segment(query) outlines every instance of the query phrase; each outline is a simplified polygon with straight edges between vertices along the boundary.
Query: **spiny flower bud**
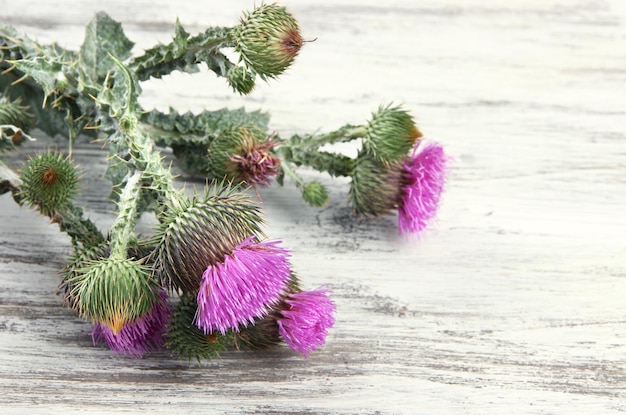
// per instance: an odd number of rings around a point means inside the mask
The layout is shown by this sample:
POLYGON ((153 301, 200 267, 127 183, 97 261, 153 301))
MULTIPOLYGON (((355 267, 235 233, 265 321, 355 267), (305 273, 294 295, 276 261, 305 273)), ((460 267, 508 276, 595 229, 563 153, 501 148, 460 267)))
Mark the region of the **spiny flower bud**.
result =
POLYGON ((29 111, 29 107, 21 105, 21 99, 11 101, 6 98, 0 97, 0 125, 12 125, 26 132, 28 132, 33 125, 34 115, 29 111))
POLYGON ((370 154, 379 160, 385 163, 403 159, 422 135, 417 128, 411 115, 406 111, 398 107, 386 106, 388 107, 380 107, 378 111, 372 115, 367 127, 367 134, 363 143, 365 150, 370 154))
POLYGON ((156 297, 150 277, 150 268, 133 259, 121 259, 110 257, 88 263, 81 273, 70 281, 73 285, 71 295, 75 297, 81 314, 91 319, 96 323, 101 323, 109 327, 114 334, 118 334, 125 324, 143 316, 150 311, 156 297))
POLYGON ((232 341, 232 336, 230 332, 223 336, 217 332, 207 334, 192 323, 197 313, 197 305, 194 299, 183 296, 180 301, 174 309, 168 328, 167 335, 167 347, 171 349, 174 355, 190 359, 194 358, 200 361, 201 358, 208 360, 217 356, 226 349, 228 344, 232 341))
POLYGON ((227 76, 227 80, 229 84, 233 89, 236 92, 243 95, 250 93, 254 89, 255 85, 255 75, 244 67, 240 66, 236 66, 228 71, 227 76))
POLYGON ((311 182, 307 183, 303 186, 302 193, 303 199, 312 206, 317 207, 321 207, 325 206, 328 202, 328 194, 326 189, 320 182, 316 181, 311 182))
POLYGON ((262 5, 250 13, 244 16, 238 29, 235 50, 241 54, 241 59, 255 72, 263 78, 273 78, 281 74, 290 66, 297 55, 303 43, 299 26, 296 20, 286 9, 275 4, 262 5))
POLYGON ((196 295, 201 283, 203 274, 208 266, 221 262, 238 245, 249 236, 259 234, 262 221, 257 205, 242 193, 238 193, 226 186, 220 193, 211 195, 208 191, 203 197, 195 196, 192 200, 184 199, 179 201, 176 206, 172 206, 163 213, 157 237, 159 242, 156 252, 155 272, 172 290, 179 290, 185 294, 196 295))
POLYGON ((400 192, 403 176, 403 165, 399 162, 395 162, 391 164, 385 164, 366 153, 361 152, 356 159, 350 185, 349 194, 351 202, 357 214, 376 216, 388 213, 392 209, 397 208, 397 202, 400 192))
POLYGON ((277 175, 280 167, 280 160, 269 151, 276 143, 270 138, 266 138, 262 132, 254 128, 240 126, 225 132, 213 140, 209 148, 209 167, 211 175, 219 179, 225 178, 236 183, 242 182, 252 185, 265 185, 270 183, 273 176, 277 175))
POLYGON ((31 158, 21 172, 20 177, 23 183, 20 187, 20 195, 31 207, 37 207, 42 214, 52 216, 57 212, 69 207, 71 200, 78 188, 78 177, 76 167, 70 159, 56 153, 44 153, 31 158))

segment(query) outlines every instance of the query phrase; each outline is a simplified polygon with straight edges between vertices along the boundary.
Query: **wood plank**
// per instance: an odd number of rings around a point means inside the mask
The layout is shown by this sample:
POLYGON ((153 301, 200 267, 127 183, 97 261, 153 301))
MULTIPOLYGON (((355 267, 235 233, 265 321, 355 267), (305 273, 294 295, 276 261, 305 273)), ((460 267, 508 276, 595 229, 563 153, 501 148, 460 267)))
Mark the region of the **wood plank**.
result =
MULTIPOLYGON (((306 361, 283 346, 266 353, 227 352, 220 359, 198 366, 157 352, 139 360, 121 358, 91 344, 89 324, 70 315, 55 294, 58 270, 72 249, 52 223, 0 196, 0 406, 7 413, 207 413, 279 414, 552 413, 626 413, 626 267, 623 260, 626 249, 626 135, 624 131, 626 63, 626 7, 617 0, 594 2, 455 0, 445 2, 350 0, 328 2, 283 0, 300 21, 308 43, 287 75, 259 88, 249 97, 232 96, 224 82, 208 74, 179 75, 143 84, 145 107, 191 109, 230 107, 260 108, 272 112, 272 127, 284 134, 334 128, 346 123, 362 123, 381 103, 400 102, 415 114, 425 135, 443 142, 455 161, 437 224, 415 242, 398 241, 394 216, 370 221, 355 221, 346 204, 347 182, 320 176, 331 188, 332 203, 321 211, 305 207, 293 185, 262 190, 269 235, 281 238, 294 252, 293 265, 307 286, 331 285, 338 308, 336 325, 322 350, 306 361)), ((181 1, 90 2, 30 0, 3 4, 1 20, 40 39, 78 48, 85 24, 100 7, 122 22, 139 49, 170 38, 176 15, 191 33, 212 24, 233 24, 253 2, 181 1)), ((81 199, 91 217, 105 230, 111 223, 114 206, 106 201, 105 154, 98 145, 82 140, 75 157, 87 172, 81 199)), ((30 150, 50 145, 51 139, 38 135, 38 141, 7 162, 18 164, 30 150)), ((147 230, 153 219, 147 216, 142 222, 147 230)))

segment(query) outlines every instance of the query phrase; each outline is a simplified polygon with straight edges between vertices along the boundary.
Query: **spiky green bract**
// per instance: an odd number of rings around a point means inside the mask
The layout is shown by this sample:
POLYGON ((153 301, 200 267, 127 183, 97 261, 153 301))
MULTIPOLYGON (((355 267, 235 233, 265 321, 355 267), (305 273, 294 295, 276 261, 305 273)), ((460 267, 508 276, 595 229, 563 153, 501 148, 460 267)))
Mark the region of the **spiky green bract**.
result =
MULTIPOLYGON (((63 301, 63 305, 80 313, 77 298, 71 293, 75 285, 73 281, 77 281, 91 262, 107 259, 110 255, 111 251, 110 246, 102 240, 102 243, 83 247, 76 247, 73 255, 69 258, 68 263, 60 272, 61 280, 57 290, 57 294, 62 296, 63 301)), ((128 247, 128 258, 143 258, 149 255, 154 248, 147 245, 139 244, 128 247)))
POLYGON ((118 333, 125 323, 144 315, 150 310, 155 299, 154 284, 150 279, 151 273, 149 267, 134 259, 121 259, 110 257, 92 261, 87 261, 85 267, 73 278, 68 281, 73 285, 70 296, 74 297, 81 315, 92 320, 97 323, 102 323, 111 328, 114 333, 118 333))
POLYGON ((397 162, 386 164, 366 153, 362 152, 357 156, 352 175, 352 180, 350 184, 349 195, 351 203, 356 213, 371 216, 376 216, 388 213, 392 209, 397 207, 398 200, 403 182, 403 163, 397 162))
POLYGON ((20 178, 22 182, 20 189, 20 196, 32 207, 36 207, 43 215, 52 216, 59 211, 68 210, 71 206, 71 201, 78 189, 78 176, 76 167, 72 160, 59 153, 45 152, 31 158, 21 171, 20 178))
POLYGON ((263 4, 252 12, 245 14, 240 24, 236 29, 236 43, 235 50, 240 53, 242 61, 263 79, 274 78, 282 73, 290 66, 297 55, 303 43, 299 26, 295 18, 283 7, 273 4, 263 4))
POLYGON ((252 127, 244 126, 238 126, 225 131, 213 140, 208 148, 209 174, 216 179, 225 179, 237 183, 242 182, 251 185, 260 185, 269 184, 273 176, 278 175, 280 160, 269 151, 274 144, 261 130, 252 127))
POLYGON ((192 323, 197 311, 197 304, 194 298, 182 296, 173 311, 166 335, 166 346, 171 350, 173 355, 191 360, 210 360, 219 356, 232 342, 232 336, 229 332, 225 335, 215 332, 210 334, 206 334, 192 323))
POLYGON ((312 206, 317 207, 321 207, 325 206, 328 202, 328 194, 326 188, 318 181, 313 181, 305 184, 302 190, 302 195, 304 200, 312 206))
POLYGON ((277 345, 282 341, 278 331, 278 325, 275 316, 270 314, 261 319, 257 318, 250 324, 244 327, 240 327, 239 332, 232 332, 234 347, 238 350, 265 350, 277 345))
POLYGON ((154 268, 156 274, 170 288, 193 296, 197 294, 204 273, 208 266, 223 261, 224 257, 245 239, 253 235, 262 235, 261 226, 263 222, 258 205, 244 192, 222 183, 208 188, 203 195, 195 195, 190 199, 184 197, 175 204, 170 205, 161 216, 161 223, 156 236, 158 243, 154 268))
MULTIPOLYGON (((34 124, 34 116, 30 111, 30 107, 22 104, 22 99, 20 98, 12 101, 4 97, 0 97, 0 126, 13 125, 27 134, 34 124)), ((19 142, 15 142, 12 144, 19 144, 19 142)))
POLYGON ((368 124, 366 137, 363 142, 363 146, 367 153, 386 164, 404 158, 413 147, 417 140, 422 134, 417 128, 411 115, 400 107, 388 105, 389 106, 379 108, 377 112, 373 113, 372 117, 368 124))
POLYGON ((232 331, 234 346, 238 350, 266 350, 284 341, 279 334, 279 327, 276 320, 281 317, 280 310, 285 308, 284 297, 290 294, 301 291, 299 279, 296 274, 292 271, 290 280, 286 284, 286 286, 279 302, 271 307, 270 313, 264 317, 254 319, 253 323, 245 326, 240 324, 238 331, 232 331))
POLYGON ((74 281, 80 278, 88 264, 100 260, 108 258, 110 254, 110 248, 105 244, 82 249, 76 249, 74 254, 70 259, 68 265, 59 272, 62 278, 56 293, 63 297, 63 305, 79 313, 79 305, 78 298, 73 294, 74 286, 74 281))
POLYGON ((227 80, 229 84, 233 89, 236 92, 243 95, 250 93, 254 89, 255 85, 255 74, 254 74, 246 68, 241 66, 237 66, 229 70, 227 74, 227 80))

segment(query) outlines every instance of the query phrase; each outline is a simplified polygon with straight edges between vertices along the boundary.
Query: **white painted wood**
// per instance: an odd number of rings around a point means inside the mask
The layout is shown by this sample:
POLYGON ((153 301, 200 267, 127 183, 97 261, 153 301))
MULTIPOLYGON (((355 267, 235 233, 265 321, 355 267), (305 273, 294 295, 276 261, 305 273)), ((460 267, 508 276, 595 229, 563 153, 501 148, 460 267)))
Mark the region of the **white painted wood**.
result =
MULTIPOLYGON (((259 88, 247 98, 233 96, 223 81, 208 74, 172 76, 144 84, 144 105, 196 110, 226 106, 270 110, 273 128, 285 133, 330 129, 348 123, 362 123, 377 106, 394 100, 414 112, 424 134, 443 143, 456 160, 437 223, 417 241, 403 242, 396 237, 394 216, 364 223, 353 220, 345 202, 346 182, 323 177, 332 187, 333 202, 321 211, 306 207, 291 184, 262 191, 270 235, 282 238, 294 252, 293 263, 306 286, 331 285, 338 308, 336 325, 322 350, 305 361, 284 346, 268 353, 225 353, 221 359, 199 366, 156 353, 138 361, 117 357, 101 347, 91 347, 89 324, 70 316, 54 293, 58 279, 55 274, 70 251, 68 240, 43 218, 24 208, 20 210, 6 194, 0 201, 0 413, 16 414, 78 413, 407 414, 426 413, 449 414, 609 414, 626 412, 626 214, 626 92, 626 3, 620 1, 496 0, 403 1, 341 0, 331 2, 283 0, 300 21, 308 43, 287 75, 259 88)), ((209 25, 233 24, 254 1, 35 1, 0 1, 0 19, 40 39, 78 48, 83 36, 83 25, 101 8, 122 22, 139 49, 170 38, 176 15, 191 33, 209 25)), ((83 142, 75 155, 87 171, 88 187, 81 196, 91 217, 105 228, 111 223, 113 206, 106 201, 103 151, 83 142)))

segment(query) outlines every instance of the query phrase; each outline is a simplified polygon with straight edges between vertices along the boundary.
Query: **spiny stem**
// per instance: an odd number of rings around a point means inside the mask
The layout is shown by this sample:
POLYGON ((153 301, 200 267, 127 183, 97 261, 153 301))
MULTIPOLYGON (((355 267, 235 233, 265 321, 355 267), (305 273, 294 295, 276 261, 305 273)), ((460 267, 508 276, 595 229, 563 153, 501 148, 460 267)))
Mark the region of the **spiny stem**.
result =
POLYGON ((111 237, 110 245, 111 249, 111 257, 122 260, 127 258, 128 244, 134 237, 134 231, 138 214, 138 204, 137 202, 140 198, 142 172, 136 171, 127 181, 125 186, 120 195, 118 205, 118 215, 110 229, 111 237))

